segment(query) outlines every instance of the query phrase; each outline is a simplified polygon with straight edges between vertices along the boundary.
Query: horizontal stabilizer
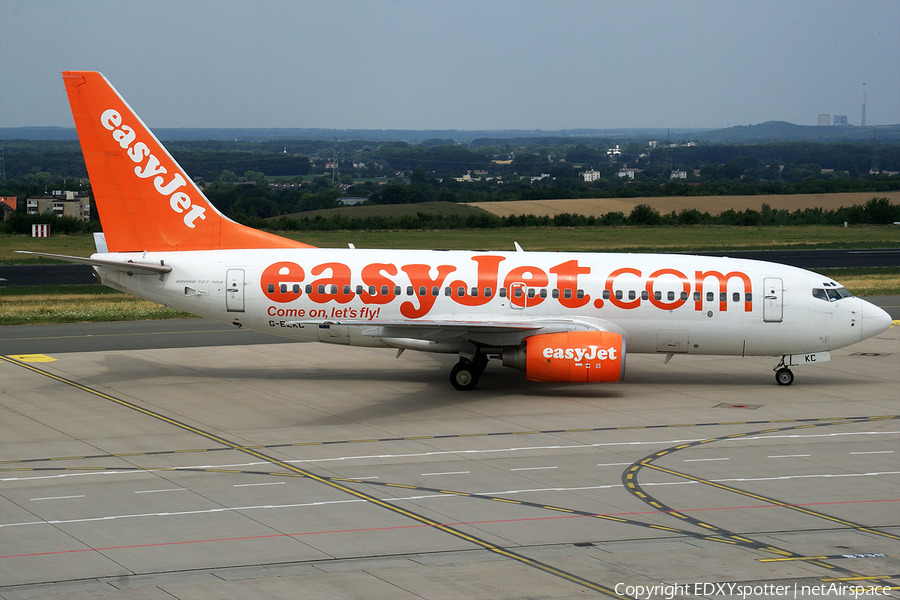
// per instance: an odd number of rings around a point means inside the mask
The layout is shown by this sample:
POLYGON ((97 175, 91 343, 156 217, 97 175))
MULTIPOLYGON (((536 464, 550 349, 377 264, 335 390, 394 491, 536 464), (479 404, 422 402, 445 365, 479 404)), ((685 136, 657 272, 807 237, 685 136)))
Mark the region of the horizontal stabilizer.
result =
POLYGON ((15 253, 44 257, 71 263, 105 267, 116 269, 128 272, 132 274, 161 274, 170 272, 173 268, 161 264, 137 263, 130 261, 120 261, 79 257, 47 253, 43 253, 26 251, 15 251, 15 253))

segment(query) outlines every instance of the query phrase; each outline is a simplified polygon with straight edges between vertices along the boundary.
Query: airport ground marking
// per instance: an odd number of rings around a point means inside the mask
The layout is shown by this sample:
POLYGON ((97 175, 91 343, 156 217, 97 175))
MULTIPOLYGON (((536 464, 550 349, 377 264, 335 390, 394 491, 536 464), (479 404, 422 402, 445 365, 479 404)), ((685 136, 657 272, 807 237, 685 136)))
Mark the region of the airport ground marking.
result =
POLYGON ((861 531, 893 539, 900 540, 900 536, 870 528, 863 525, 835 517, 772 498, 715 482, 670 469, 664 468, 651 463, 648 468, 692 481, 724 490, 733 493, 742 495, 780 507, 798 511, 805 514, 830 521, 861 531))
MULTIPOLYGON (((547 435, 576 432, 600 432, 626 430, 646 430, 688 427, 702 427, 744 425, 764 425, 778 423, 830 422, 851 423, 899 419, 900 415, 879 415, 877 416, 860 416, 770 420, 710 422, 687 424, 667 424, 620 427, 607 427, 500 432, 470 433, 381 438, 358 440, 329 440, 244 446, 232 445, 224 447, 173 450, 89 455, 73 457, 60 457, 21 459, 0 461, 0 465, 57 460, 73 460, 165 455, 174 453, 213 452, 248 449, 274 449, 309 446, 353 444, 431 440, 454 439, 473 437, 501 437, 517 435, 547 435)), ((722 440, 724 438, 709 438, 688 444, 704 444, 722 440)), ((727 439, 762 433, 760 432, 730 434, 727 439)), ((1 355, 0 359, 24 367, 25 365, 1 355)), ((777 428, 767 432, 779 431, 777 428)))
POLYGON ((497 554, 600 593, 623 600, 634 600, 630 597, 617 593, 614 589, 507 549, 474 535, 468 534, 454 527, 439 522, 347 486, 343 484, 245 446, 164 415, 50 372, 1 355, 0 360, 19 366, 34 373, 51 379, 154 419, 205 438, 213 442, 244 453, 277 466, 290 472, 338 490, 344 493, 410 519, 497 554))
MULTIPOLYGON (((623 486, 633 495, 661 512, 684 519, 696 526, 716 531, 731 539, 741 539, 734 533, 691 517, 681 515, 656 499, 642 492, 642 488, 637 479, 640 470, 645 467, 674 476, 759 500, 773 506, 787 508, 861 531, 894 539, 900 539, 895 535, 788 503, 694 476, 654 464, 655 460, 677 450, 696 447, 705 442, 691 442, 653 453, 635 462, 622 473, 623 486)), ((829 418, 817 419, 812 423, 799 423, 786 427, 723 436, 717 440, 726 440, 742 437, 768 434, 794 430, 872 421, 874 418, 829 418)), ((755 549, 781 555, 787 558, 802 560, 819 567, 831 570, 839 570, 852 573, 852 577, 866 577, 848 569, 827 563, 816 557, 805 557, 796 553, 757 543, 755 549)), ((900 418, 900 416, 878 416, 879 420, 900 418)))
MULTIPOLYGON (((761 562, 770 562, 794 560, 816 561, 812 563, 825 568, 833 568, 829 565, 818 563, 820 559, 832 557, 804 557, 784 550, 769 546, 762 546, 757 542, 741 536, 719 537, 676 528, 668 527, 631 518, 621 518, 626 515, 647 514, 659 514, 658 510, 641 513, 618 513, 619 516, 519 500, 510 500, 489 494, 457 491, 394 483, 369 481, 351 478, 332 477, 328 479, 335 481, 367 484, 374 487, 384 487, 399 488, 439 495, 451 495, 479 500, 500 501, 538 509, 567 513, 563 516, 522 518, 469 522, 443 523, 449 526, 493 524, 528 521, 549 520, 564 518, 592 518, 644 528, 666 531, 694 539, 701 539, 721 544, 738 545, 775 554, 784 558, 772 559, 756 559, 761 562)), ((144 469, 137 467, 123 468, 109 467, 109 469, 137 472, 166 471, 175 472, 206 472, 281 477, 301 477, 295 473, 229 470, 210 468, 166 468, 144 469)), ((736 510, 741 509, 778 508, 769 504, 756 506, 731 507, 736 510)), ((214 509, 215 512, 226 511, 242 511, 257 507, 234 507, 236 508, 214 509)), ((68 468, 34 468, 33 471, 54 471, 69 470, 68 468)), ((413 499, 400 497, 382 499, 386 502, 395 502, 413 499)), ((287 536, 310 535, 315 532, 283 534, 287 536)), ((687 509, 691 511, 723 510, 718 509, 687 509)), ((399 526, 388 529, 405 529, 415 526, 399 526)), ((833 558, 850 558, 850 555, 841 555, 833 558)), ((859 556, 858 559, 878 556, 873 554, 869 556, 859 556)), ((874 501, 853 501, 848 503, 869 502, 874 501)), ((68 552, 72 551, 57 551, 49 554, 68 552)), ((228 541, 226 540, 199 540, 203 541, 228 541)), ((687 519, 684 515, 672 515, 687 519)), ((1 558, 15 558, 18 556, 0 557, 1 558)), ((431 526, 423 523, 419 527, 431 526)), ((263 508, 278 508, 267 506, 263 508)))

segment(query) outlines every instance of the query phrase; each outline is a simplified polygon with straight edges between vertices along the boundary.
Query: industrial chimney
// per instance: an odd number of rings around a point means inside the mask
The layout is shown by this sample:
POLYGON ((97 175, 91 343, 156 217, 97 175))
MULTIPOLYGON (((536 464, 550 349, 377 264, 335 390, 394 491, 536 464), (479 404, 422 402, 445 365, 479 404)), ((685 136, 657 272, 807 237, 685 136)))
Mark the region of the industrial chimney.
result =
POLYGON ((864 127, 866 126, 866 100, 865 87, 865 83, 863 83, 863 94, 862 111, 861 126, 864 127))

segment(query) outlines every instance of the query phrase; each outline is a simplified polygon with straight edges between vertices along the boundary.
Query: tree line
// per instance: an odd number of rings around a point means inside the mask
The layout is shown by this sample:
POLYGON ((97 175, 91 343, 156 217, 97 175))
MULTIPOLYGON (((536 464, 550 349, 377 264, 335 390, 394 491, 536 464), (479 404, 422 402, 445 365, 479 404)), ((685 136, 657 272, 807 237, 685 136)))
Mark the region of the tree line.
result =
MULTIPOLYGON (((612 211, 600 216, 589 216, 567 213, 552 216, 527 214, 498 217, 488 213, 468 215, 442 215, 419 212, 414 215, 353 218, 340 214, 330 217, 318 215, 311 217, 283 217, 268 220, 255 216, 240 215, 236 220, 254 228, 275 231, 324 231, 341 230, 362 231, 565 227, 674 226, 766 226, 811 225, 887 225, 900 221, 900 205, 894 205, 886 197, 875 197, 861 205, 854 205, 833 210, 814 208, 790 211, 763 204, 760 210, 749 209, 738 211, 730 209, 715 215, 695 209, 685 209, 664 214, 648 204, 639 204, 627 215, 618 211, 612 211)), ((88 233, 102 230, 99 221, 86 222, 73 217, 58 217, 48 213, 33 215, 17 212, 0 224, 0 233, 17 234, 30 234, 33 223, 50 223, 52 234, 69 234, 88 233)))
POLYGON ((628 226, 771 226, 806 225, 885 225, 900 221, 900 205, 894 205, 886 198, 873 198, 864 204, 831 210, 812 208, 790 211, 763 204, 760 210, 749 209, 738 211, 730 209, 716 215, 694 209, 685 209, 664 214, 648 204, 639 204, 627 215, 618 211, 609 212, 601 216, 590 216, 568 213, 546 216, 526 215, 496 216, 488 213, 473 215, 442 215, 419 212, 414 216, 371 216, 363 218, 352 218, 340 214, 330 217, 318 215, 313 217, 282 217, 267 221, 257 218, 245 218, 242 222, 252 226, 276 231, 385 230, 484 229, 536 227, 605 227, 628 226))

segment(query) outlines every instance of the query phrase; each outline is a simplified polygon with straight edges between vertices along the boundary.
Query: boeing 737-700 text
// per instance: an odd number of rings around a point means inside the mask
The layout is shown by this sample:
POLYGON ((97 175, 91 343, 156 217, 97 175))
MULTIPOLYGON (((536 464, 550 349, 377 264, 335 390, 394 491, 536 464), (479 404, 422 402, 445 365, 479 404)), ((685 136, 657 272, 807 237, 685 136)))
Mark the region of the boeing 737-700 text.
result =
POLYGON ((544 253, 523 251, 479 252, 316 248, 238 224, 221 215, 103 76, 95 72, 64 72, 63 76, 104 232, 97 235, 97 252, 89 258, 52 255, 64 260, 92 265, 101 284, 200 316, 297 339, 360 346, 459 354, 450 378, 456 390, 473 390, 490 358, 524 371, 528 380, 552 382, 614 382, 623 379, 627 353, 685 354, 782 357, 775 368, 777 383, 788 386, 794 380, 790 365, 829 361, 829 351, 874 336, 892 325, 887 312, 854 296, 830 277, 770 262, 667 254, 544 253))

